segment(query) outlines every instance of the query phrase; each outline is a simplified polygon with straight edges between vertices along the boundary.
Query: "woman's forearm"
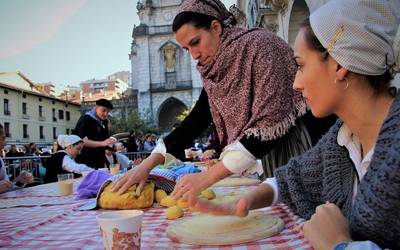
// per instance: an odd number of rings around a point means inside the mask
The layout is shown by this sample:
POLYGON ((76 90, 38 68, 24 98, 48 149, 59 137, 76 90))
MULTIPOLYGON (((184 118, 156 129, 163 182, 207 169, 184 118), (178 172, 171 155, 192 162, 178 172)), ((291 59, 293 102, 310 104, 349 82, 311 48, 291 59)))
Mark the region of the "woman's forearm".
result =
POLYGON ((154 167, 158 165, 163 164, 165 159, 163 155, 159 153, 152 153, 151 155, 144 160, 142 162, 139 166, 146 169, 150 172, 154 167))
POLYGON ((272 187, 270 185, 262 183, 258 187, 247 194, 246 193, 245 197, 249 205, 249 210, 252 210, 265 207, 272 205, 273 198, 274 194, 272 187))

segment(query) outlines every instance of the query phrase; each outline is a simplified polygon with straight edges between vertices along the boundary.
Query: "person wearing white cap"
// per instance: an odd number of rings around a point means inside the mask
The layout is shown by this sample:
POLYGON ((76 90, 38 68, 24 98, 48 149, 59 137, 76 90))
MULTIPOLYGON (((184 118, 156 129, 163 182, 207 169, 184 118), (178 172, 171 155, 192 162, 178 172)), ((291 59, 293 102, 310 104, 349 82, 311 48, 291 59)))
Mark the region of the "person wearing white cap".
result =
POLYGON ((57 174, 69 173, 80 174, 86 171, 92 171, 93 169, 84 164, 76 163, 74 159, 79 155, 83 147, 83 141, 79 136, 75 135, 59 135, 57 139, 57 144, 63 149, 56 153, 51 156, 46 162, 46 174, 44 180, 46 183, 53 182, 57 182, 57 174))
POLYGON ((378 249, 383 248, 400 249, 400 94, 390 87, 390 81, 392 76, 400 66, 399 53, 400 32, 399 23, 400 1, 354 0, 332 0, 314 12, 302 25, 294 43, 295 58, 298 68, 293 86, 297 90, 301 92, 313 114, 318 117, 324 117, 330 114, 335 114, 340 118, 324 137, 318 142, 316 146, 301 156, 292 158, 287 165, 275 170, 275 177, 268 179, 256 189, 236 202, 223 205, 214 205, 193 196, 189 197, 189 204, 198 210, 219 215, 231 214, 241 216, 247 215, 249 210, 272 205, 277 202, 284 202, 297 214, 308 220, 303 227, 305 237, 315 249, 378 249))

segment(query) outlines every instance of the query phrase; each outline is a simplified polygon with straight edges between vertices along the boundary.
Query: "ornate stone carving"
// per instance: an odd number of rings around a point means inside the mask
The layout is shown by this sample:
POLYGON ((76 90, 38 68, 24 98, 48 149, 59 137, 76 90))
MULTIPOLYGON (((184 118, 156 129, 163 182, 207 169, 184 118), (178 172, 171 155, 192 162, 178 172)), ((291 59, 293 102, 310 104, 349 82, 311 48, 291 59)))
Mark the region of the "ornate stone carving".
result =
POLYGON ((264 27, 271 31, 272 32, 276 34, 279 28, 279 25, 276 23, 268 23, 267 25, 266 23, 264 27))
POLYGON ((171 43, 169 43, 165 45, 162 50, 163 52, 165 67, 167 72, 173 72, 175 71, 176 57, 176 49, 178 48, 171 43))
POLYGON ((283 13, 285 13, 288 7, 288 0, 266 0, 265 3, 265 4, 269 5, 269 3, 272 7, 272 10, 283 13))
POLYGON ((231 12, 235 18, 236 22, 237 22, 236 26, 242 27, 246 27, 246 16, 240 9, 235 6, 237 5, 233 5, 229 7, 229 12, 231 12))
POLYGON ((279 26, 276 19, 277 18, 275 14, 271 15, 273 14, 267 15, 269 14, 264 14, 261 19, 260 26, 264 28, 265 28, 274 33, 277 33, 279 29, 279 26))

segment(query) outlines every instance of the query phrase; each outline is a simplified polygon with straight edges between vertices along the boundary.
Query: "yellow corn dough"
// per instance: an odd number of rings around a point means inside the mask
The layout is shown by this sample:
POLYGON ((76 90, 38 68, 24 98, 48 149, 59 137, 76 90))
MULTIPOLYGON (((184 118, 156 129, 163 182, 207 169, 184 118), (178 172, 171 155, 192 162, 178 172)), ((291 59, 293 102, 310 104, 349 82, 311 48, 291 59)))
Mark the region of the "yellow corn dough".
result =
POLYGON ((154 183, 147 183, 141 192, 139 196, 137 196, 136 191, 136 185, 134 185, 127 190, 126 192, 121 195, 118 195, 117 192, 112 192, 111 189, 112 183, 109 183, 103 190, 98 200, 98 205, 103 208, 108 209, 128 209, 147 208, 152 206, 154 199, 154 183))
POLYGON ((159 189, 155 191, 155 200, 157 203, 161 203, 161 201, 164 197, 168 196, 166 192, 164 190, 160 189, 159 189))
POLYGON ((166 211, 165 214, 166 218, 172 220, 172 219, 176 219, 182 217, 184 213, 182 208, 181 208, 177 206, 171 206, 173 207, 169 207, 166 211))
POLYGON ((188 208, 188 202, 182 198, 180 198, 177 202, 177 206, 179 206, 180 208, 184 208, 182 209, 188 208))
POLYGON ((161 201, 160 204, 165 207, 171 207, 176 205, 177 203, 177 201, 170 196, 168 196, 164 197, 161 201))
POLYGON ((216 196, 215 192, 211 189, 205 189, 207 190, 203 190, 201 193, 201 196, 207 198, 209 200, 214 199, 216 196))

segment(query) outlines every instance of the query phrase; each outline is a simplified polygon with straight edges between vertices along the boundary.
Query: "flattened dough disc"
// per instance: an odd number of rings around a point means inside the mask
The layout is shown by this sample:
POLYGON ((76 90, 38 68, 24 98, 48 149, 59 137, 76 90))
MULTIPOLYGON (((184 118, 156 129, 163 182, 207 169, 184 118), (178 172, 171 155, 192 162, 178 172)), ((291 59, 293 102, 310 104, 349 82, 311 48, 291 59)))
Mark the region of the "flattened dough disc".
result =
POLYGON ((214 216, 206 214, 201 214, 179 220, 169 225, 167 229, 167 235, 170 239, 181 243, 201 245, 228 245, 237 244, 254 241, 269 237, 278 233, 284 228, 284 223, 278 216, 258 213, 249 213, 248 217, 224 216, 214 216))
POLYGON ((259 183, 261 182, 257 179, 246 178, 242 178, 230 177, 231 178, 226 178, 219 181, 213 185, 214 187, 223 186, 243 186, 254 185, 259 183))

